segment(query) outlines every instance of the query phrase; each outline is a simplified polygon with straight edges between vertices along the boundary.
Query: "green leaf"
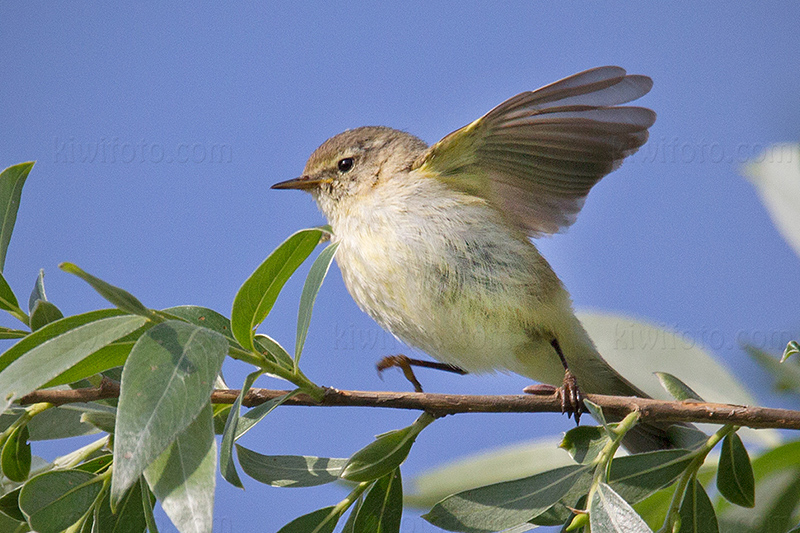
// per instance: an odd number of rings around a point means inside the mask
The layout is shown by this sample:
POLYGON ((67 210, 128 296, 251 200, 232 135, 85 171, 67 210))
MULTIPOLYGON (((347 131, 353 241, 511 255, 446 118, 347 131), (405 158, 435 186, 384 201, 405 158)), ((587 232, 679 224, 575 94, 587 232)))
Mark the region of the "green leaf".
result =
POLYGON ((24 354, 36 347, 66 332, 77 328, 83 325, 103 319, 108 318, 122 316, 124 313, 116 309, 106 309, 102 310, 98 310, 78 315, 71 316, 50 324, 33 333, 28 335, 6 351, 0 357, 0 372, 24 354))
POLYGON ((790 356, 800 354, 800 344, 796 341, 790 341, 787 345, 780 361, 783 364, 790 356))
POLYGON ((284 455, 275 455, 271 456, 263 455, 237 444, 236 446, 239 463, 245 473, 257 481, 269 485, 279 487, 310 487, 330 483, 338 480, 340 474, 347 463, 348 459, 284 455))
POLYGON ((773 470, 765 477, 760 477, 756 486, 755 505, 752 509, 729 505, 722 510, 718 510, 718 516, 721 530, 725 533, 784 533, 795 524, 797 519, 796 514, 800 500, 800 468, 796 467, 773 470))
POLYGON ((800 257, 800 212, 797 208, 797 199, 800 195, 800 165, 796 164, 800 156, 800 144, 776 144, 766 148, 752 160, 742 167, 742 173, 753 184, 773 223, 782 236, 800 257))
POLYGON ((153 512, 156 499, 150 490, 144 478, 140 478, 139 483, 142 496, 142 505, 148 532, 149 533, 159 533, 153 512))
POLYGON ((614 436, 613 432, 609 426, 608 422, 606 420, 601 407, 587 399, 584 399, 584 404, 591 415, 596 421, 600 423, 605 430, 607 434, 612 439, 614 436))
POLYGON ((738 435, 734 433, 724 437, 717 475, 717 487, 721 495, 725 497, 730 502, 743 507, 752 508, 755 504, 755 484, 752 466, 747 451, 738 435))
POLYGON ((32 528, 39 533, 60 533, 73 524, 86 514, 94 503, 102 488, 103 479, 93 474, 77 470, 60 470, 42 473, 30 479, 23 487, 19 497, 20 507, 32 528))
POLYGON ((63 532, 65 533, 94 533, 95 530, 94 525, 94 513, 86 515, 74 525, 63 532))
POLYGON ((351 507, 350 514, 341 531, 341 533, 354 533, 355 522, 359 511, 363 502, 363 493, 351 507))
POLYGON ((28 302, 30 327, 34 331, 42 327, 47 324, 63 318, 63 313, 53 304, 47 301, 44 286, 44 270, 40 269, 38 276, 28 302))
POLYGON ((231 313, 231 323, 233 335, 245 349, 254 350, 253 339, 255 330, 269 313, 280 291, 288 279, 312 252, 319 242, 324 233, 319 229, 307 229, 296 232, 270 254, 267 258, 243 284, 235 297, 231 313))
POLYGON ((527 523, 525 524, 521 524, 517 526, 507 529, 500 533, 524 533, 538 527, 538 525, 527 523))
POLYGON ((0 272, 4 271, 4 265, 7 251, 13 230, 20 202, 22 189, 26 179, 35 162, 25 162, 8 167, 0 173, 0 272))
POLYGON ((592 533, 652 533, 652 531, 640 516, 636 514, 632 507, 608 485, 604 483, 600 483, 593 496, 590 508, 590 525, 592 533))
POLYGON ((162 310, 162 312, 182 319, 199 326, 205 327, 223 335, 234 344, 238 345, 231 331, 230 320, 221 314, 211 309, 199 306, 186 305, 172 307, 162 310))
POLYGON ((800 440, 795 440, 772 449, 762 454, 752 461, 755 478, 758 481, 777 471, 785 470, 794 467, 800 467, 800 440))
POLYGON ((214 404, 212 405, 214 412, 214 430, 216 435, 222 435, 232 406, 231 404, 214 404))
POLYGON ((0 339, 17 339, 25 337, 30 334, 28 331, 4 327, 0 327, 0 339))
POLYGON ((608 434, 601 427, 593 426, 579 426, 568 431, 559 446, 570 454, 576 462, 583 464, 591 464, 610 440, 608 434))
POLYGON ((191 424, 206 405, 229 346, 227 340, 221 335, 208 329, 177 321, 170 320, 159 324, 149 330, 137 341, 124 367, 115 429, 114 468, 111 491, 113 505, 138 478, 146 467, 158 456, 191 424))
POLYGON ((499 531, 525 523, 540 514, 563 498, 572 487, 584 476, 591 472, 591 467, 584 465, 570 465, 518 480, 499 483, 470 490, 450 496, 437 504, 423 518, 434 525, 447 530, 469 533, 483 533, 489 531, 499 531))
POLYGON ((753 359, 773 376, 775 383, 775 389, 780 392, 791 391, 800 394, 800 366, 791 361, 781 364, 775 356, 752 346, 745 345, 744 349, 753 359))
POLYGON ((56 305, 44 300, 38 300, 31 311, 30 318, 30 325, 33 332, 50 323, 65 317, 56 305))
POLYGON ((315 300, 332 262, 339 243, 332 243, 323 250, 311 266, 302 291, 298 314, 297 332, 294 363, 297 368, 307 335, 315 300))
POLYGON ((399 533, 403 507, 403 495, 400 471, 399 468, 374 482, 367 494, 358 512, 353 529, 353 533, 399 533))
POLYGON ((109 495, 105 494, 96 510, 94 518, 95 523, 93 531, 100 533, 144 533, 146 522, 142 501, 141 483, 135 483, 125 494, 116 507, 116 512, 111 511, 109 495))
POLYGON ((75 467, 75 469, 96 474, 100 473, 108 468, 113 462, 113 455, 110 453, 104 453, 75 467))
POLYGON ((528 522, 532 524, 550 526, 555 525, 563 525, 566 521, 574 516, 572 509, 586 509, 586 498, 592 484, 593 477, 590 473, 581 476, 568 492, 562 497, 560 501, 535 517, 528 522))
POLYGON ((277 533, 332 533, 336 526, 341 515, 334 506, 330 506, 312 512, 297 518, 280 529, 277 533))
POLYGON ((83 412, 81 416, 81 422, 88 424, 110 434, 114 434, 116 422, 116 408, 99 404, 94 404, 95 409, 83 412), (101 407, 107 407, 107 410, 98 409, 101 407))
POLYGON ((371 443, 351 456, 341 475, 343 479, 359 482, 370 481, 382 477, 395 470, 406 458, 412 446, 420 432, 433 421, 433 417, 424 412, 412 425, 402 429, 388 432, 379 436, 371 443))
MULTIPOLYGON (((560 501, 533 518, 526 523, 503 531, 514 531, 526 525, 541 526, 563 526, 567 521, 571 521, 574 517, 573 509, 586 509, 586 497, 592 482, 592 476, 587 474, 580 478, 560 501)), ((519 529, 522 531, 527 531, 527 529, 519 529)), ((585 523, 588 523, 588 515, 585 523)))
POLYGON ((24 312, 19 307, 18 301, 11 288, 0 271, 0 309, 12 312, 12 314, 19 314, 24 315, 24 312))
POLYGON ((37 301, 42 300, 47 301, 44 285, 44 269, 40 269, 32 291, 29 297, 28 306, 29 313, 33 311, 33 308, 37 301))
POLYGON ((679 477, 695 457, 689 450, 673 449, 638 454, 615 458, 611 463, 609 478, 609 485, 628 502, 635 503, 642 500, 651 494, 669 485, 679 477))
POLYGON ((0 512, 8 517, 21 522, 26 520, 24 515, 19 507, 19 495, 22 488, 21 486, 13 490, 8 491, 0 497, 0 512))
POLYGON ((0 514, 0 531, 6 531, 14 533, 27 533, 31 531, 27 523, 23 521, 21 522, 16 520, 0 514))
POLYGON ((38 414, 26 425, 30 431, 30 441, 52 440, 92 434, 97 431, 94 427, 81 421, 82 413, 81 407, 89 404, 67 404, 63 406, 51 408, 38 414))
MULTIPOLYGON (((99 320, 77 327, 34 347, 12 362, 0 374, 0 409, 5 410, 12 401, 40 387, 101 348, 141 327, 146 319, 133 316, 120 316, 99 320)), ((62 321, 58 321, 40 330, 18 343, 12 350, 24 342, 62 321)), ((2 358, 9 354, 10 349, 2 358)))
MULTIPOLYGON (((144 471, 145 478, 166 514, 181 533, 212 533, 216 460, 216 442, 213 431, 211 403, 207 401, 195 420, 179 434, 172 444, 144 471)), ((115 458, 115 477, 117 463, 115 458)))
POLYGON ((257 334, 254 338, 254 343, 257 350, 271 358, 274 362, 283 367, 290 370, 294 370, 294 361, 285 349, 276 341, 267 335, 257 334))
POLYGON ((275 409, 289 399, 300 393, 301 389, 297 389, 282 396, 265 402, 251 409, 244 414, 240 416, 236 428, 235 440, 237 440, 250 430, 254 426, 275 409))
POLYGON ((675 484, 654 493, 642 501, 632 505, 634 509, 645 521, 651 528, 655 529, 661 526, 665 520, 667 511, 670 506, 675 489, 675 484))
POLYGON ((76 264, 65 262, 59 265, 59 268, 66 272, 73 274, 84 280, 97 292, 104 298, 118 308, 129 313, 142 316, 149 319, 158 321, 158 317, 155 312, 144 306, 138 299, 128 292, 110 284, 82 270, 76 264))
POLYGON ((236 470, 235 464, 233 460, 233 447, 240 414, 240 408, 244 397, 250 389, 257 378, 264 373, 261 369, 248 375, 243 384, 242 388, 229 413, 225 426, 221 443, 219 461, 220 471, 224 479, 233 485, 239 488, 244 488, 236 470))
MULTIPOLYGON (((41 387, 46 388, 77 382, 113 368, 124 365, 136 341, 125 342, 121 340, 117 340, 91 354, 87 357, 46 383, 41 387)), ((143 333, 145 329, 154 324, 146 322, 139 331, 143 333)))
POLYGON ((29 442, 29 431, 27 426, 20 426, 9 437, 3 445, 0 461, 2 464, 2 472, 5 477, 12 481, 19 482, 25 481, 30 473, 32 456, 29 442))
POLYGON ((655 373, 665 390, 677 400, 681 401, 690 400, 704 401, 698 394, 682 381, 674 375, 664 372, 655 372, 655 373))
POLYGON ((702 485, 696 479, 692 479, 687 488, 680 506, 679 513, 681 524, 680 533, 719 533, 719 528, 715 512, 712 504, 702 485))
POLYGON ((552 437, 545 437, 528 442, 520 443, 458 459, 448 464, 438 466, 413 478, 406 484, 404 496, 405 505, 422 508, 430 508, 438 502, 449 495, 492 484, 527 477, 563 466, 573 465, 574 461, 567 452, 558 447, 559 439, 552 437))

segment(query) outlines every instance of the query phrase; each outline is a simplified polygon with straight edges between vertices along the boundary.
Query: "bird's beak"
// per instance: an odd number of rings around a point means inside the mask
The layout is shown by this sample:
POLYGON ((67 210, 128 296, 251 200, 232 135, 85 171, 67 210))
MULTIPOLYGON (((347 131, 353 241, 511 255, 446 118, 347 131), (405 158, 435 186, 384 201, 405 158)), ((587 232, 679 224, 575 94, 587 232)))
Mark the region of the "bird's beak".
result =
POLYGON ((286 189, 309 190, 317 187, 326 180, 314 176, 304 175, 299 177, 277 183, 271 186, 271 189, 286 189))

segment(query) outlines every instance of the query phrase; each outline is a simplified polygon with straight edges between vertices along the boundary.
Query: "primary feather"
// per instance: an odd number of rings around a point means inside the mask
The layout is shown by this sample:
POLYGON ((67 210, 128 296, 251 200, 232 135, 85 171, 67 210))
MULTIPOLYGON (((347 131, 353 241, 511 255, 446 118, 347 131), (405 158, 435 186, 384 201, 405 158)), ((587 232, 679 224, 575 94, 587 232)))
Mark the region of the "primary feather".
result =
POLYGON ((629 75, 621 67, 601 67, 574 75, 537 90, 521 93, 502 103, 476 121, 450 134, 434 145, 416 161, 415 166, 459 190, 485 199, 507 215, 510 221, 532 236, 556 232, 572 224, 590 189, 604 176, 618 167, 624 158, 637 150, 648 139, 647 129, 655 122, 655 112, 642 107, 618 106, 645 95, 653 85, 647 76, 629 75))

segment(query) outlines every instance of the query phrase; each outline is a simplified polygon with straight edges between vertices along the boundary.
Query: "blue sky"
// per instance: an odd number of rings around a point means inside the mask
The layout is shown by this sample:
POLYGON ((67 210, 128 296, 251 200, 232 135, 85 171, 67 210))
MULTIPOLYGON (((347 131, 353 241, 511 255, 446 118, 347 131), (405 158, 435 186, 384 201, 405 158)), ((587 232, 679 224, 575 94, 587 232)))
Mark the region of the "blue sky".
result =
MULTIPOLYGON (((4 274, 13 288, 26 299, 39 268, 45 268, 48 297, 70 315, 106 305, 83 282, 55 268, 67 260, 134 293, 150 308, 197 303, 227 314, 238 286, 276 245, 297 229, 324 222, 308 195, 268 190, 272 183, 298 175, 311 151, 328 137, 348 128, 377 123, 403 129, 432 143, 513 95, 596 65, 616 64, 654 78, 654 90, 639 102, 659 113, 647 146, 593 190, 576 224, 566 233, 541 241, 540 248, 569 288, 577 307, 614 311, 670 327, 708 346, 765 404, 781 403, 768 390, 769 380, 749 361, 737 343, 800 330, 800 261, 775 231, 753 188, 737 173, 741 163, 774 142, 798 141, 800 134, 800 41, 797 37, 800 4, 793 2, 745 3, 479 3, 475 2, 312 4, 118 4, 19 2, 0 6, 0 166, 37 159, 26 186, 4 274)), ((303 359, 305 373, 322 384, 344 388, 407 390, 398 373, 378 380, 372 366, 383 355, 407 350, 378 328, 351 301, 334 266, 319 297, 303 359)), ((382 431, 410 424, 413 413, 286 408, 248 435, 245 444, 263 453, 347 456, 382 431)), ((557 416, 452 416, 426 429, 404 470, 406 476, 470 452, 567 430, 572 423, 557 416)), ((246 492, 219 484, 216 531, 275 530, 295 516, 338 501, 344 493, 338 486, 300 492, 268 488, 246 480, 246 492)), ((528 383, 518 376, 442 377, 426 372, 420 376, 430 391, 514 394, 528 383)), ((292 280, 262 329, 292 349, 301 278, 292 280)), ((239 386, 246 368, 232 363, 225 368, 229 383, 239 386)), ((419 519, 408 516, 403 531, 434 531, 419 519)))

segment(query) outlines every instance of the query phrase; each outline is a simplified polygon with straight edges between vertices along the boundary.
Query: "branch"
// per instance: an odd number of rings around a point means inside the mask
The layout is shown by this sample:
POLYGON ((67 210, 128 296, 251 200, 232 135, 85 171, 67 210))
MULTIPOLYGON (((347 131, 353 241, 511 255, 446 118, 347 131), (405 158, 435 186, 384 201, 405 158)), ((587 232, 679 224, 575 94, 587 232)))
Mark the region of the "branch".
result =
MULTIPOLYGON (((327 387, 324 398, 319 402, 302 393, 286 401, 283 405, 342 407, 376 407, 427 411, 438 416, 461 413, 514 413, 561 412, 561 401, 557 395, 467 395, 401 392, 342 391, 327 387)), ((665 401, 633 397, 587 394, 588 399, 600 406, 609 418, 621 418, 633 411, 639 411, 642 420, 666 422, 682 422, 728 424, 757 428, 800 429, 800 411, 691 401, 665 401)), ((105 378, 98 387, 69 390, 39 390, 20 398, 19 403, 23 405, 46 402, 58 405, 119 397, 119 384, 105 378)), ((252 407, 287 394, 290 391, 255 388, 249 391, 243 402, 245 406, 252 407)), ((232 404, 238 396, 240 390, 214 390, 211 396, 212 404, 232 404)))

